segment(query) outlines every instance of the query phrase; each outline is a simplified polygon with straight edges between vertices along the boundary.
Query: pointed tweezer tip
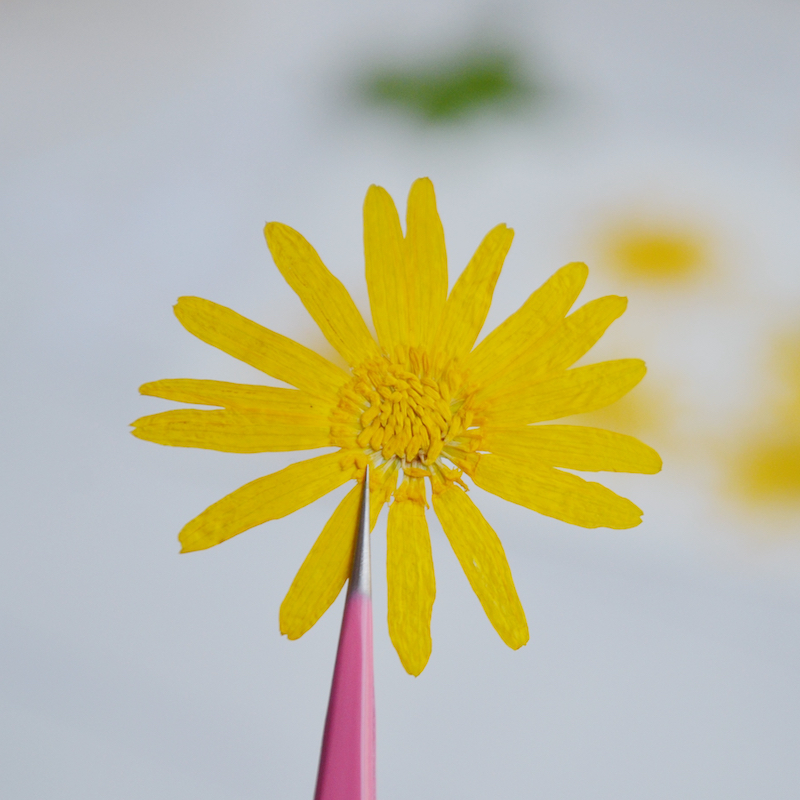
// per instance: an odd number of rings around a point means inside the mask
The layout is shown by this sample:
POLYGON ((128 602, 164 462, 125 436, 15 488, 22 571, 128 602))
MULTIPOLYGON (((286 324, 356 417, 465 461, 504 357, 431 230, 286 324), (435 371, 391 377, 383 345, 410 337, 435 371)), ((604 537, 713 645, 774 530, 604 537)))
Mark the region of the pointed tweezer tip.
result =
POLYGON ((348 591, 348 595, 355 593, 371 596, 371 570, 369 528, 370 513, 369 504, 369 468, 366 467, 362 491, 362 496, 358 520, 358 526, 348 591))

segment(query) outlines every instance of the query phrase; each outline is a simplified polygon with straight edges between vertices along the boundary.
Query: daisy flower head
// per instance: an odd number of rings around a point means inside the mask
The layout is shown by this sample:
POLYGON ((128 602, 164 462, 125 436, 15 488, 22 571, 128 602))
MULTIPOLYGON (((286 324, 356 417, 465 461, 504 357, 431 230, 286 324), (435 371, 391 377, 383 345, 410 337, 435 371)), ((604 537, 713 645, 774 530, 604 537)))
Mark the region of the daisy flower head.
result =
POLYGON ((377 343, 344 286, 329 271, 311 245, 295 229, 270 222, 264 232, 277 267, 350 370, 342 369, 313 351, 218 304, 195 297, 180 297, 174 312, 185 328, 204 341, 296 389, 177 378, 142 385, 141 393, 216 409, 177 409, 136 420, 133 435, 162 444, 243 453, 338 448, 248 483, 203 511, 180 531, 182 552, 206 549, 267 521, 286 516, 348 482, 357 482, 331 515, 296 576, 280 609, 280 631, 295 640, 311 628, 333 602, 348 579, 356 533, 361 487, 368 467, 372 527, 384 505, 389 504, 387 532, 388 625, 391 639, 407 672, 418 676, 429 660, 435 583, 426 512, 431 506, 492 625, 506 644, 517 650, 529 640, 527 624, 500 539, 467 494, 470 482, 505 499, 566 522, 586 527, 629 528, 640 524, 641 509, 608 489, 563 470, 657 473, 662 463, 655 451, 630 436, 589 427, 539 424, 606 406, 630 391, 646 373, 642 360, 626 359, 573 367, 626 307, 624 297, 600 297, 569 314, 589 272, 583 263, 567 264, 535 291, 516 312, 475 346, 490 306, 493 290, 514 233, 502 224, 489 231, 449 293, 445 242, 431 181, 424 178, 414 182, 408 198, 405 235, 392 199, 383 188, 371 186, 363 206, 366 278, 377 343))

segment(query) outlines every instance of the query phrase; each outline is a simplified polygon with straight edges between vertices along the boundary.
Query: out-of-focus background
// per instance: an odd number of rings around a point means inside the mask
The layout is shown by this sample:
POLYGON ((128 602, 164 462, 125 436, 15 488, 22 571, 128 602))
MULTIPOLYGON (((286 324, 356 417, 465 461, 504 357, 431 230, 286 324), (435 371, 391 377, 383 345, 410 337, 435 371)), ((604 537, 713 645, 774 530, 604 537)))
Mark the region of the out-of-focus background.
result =
POLYGON ((261 232, 265 220, 285 221, 305 234, 366 312, 360 208, 368 184, 380 183, 403 205, 412 179, 427 174, 435 183, 454 277, 488 229, 502 220, 517 231, 486 330, 499 322, 560 265, 582 259, 593 269, 582 300, 608 293, 629 295, 630 306, 591 357, 643 356, 650 375, 625 401, 585 421, 636 434, 663 452, 660 476, 610 476, 604 481, 645 509, 644 524, 626 532, 575 529, 472 490, 502 537, 531 626, 531 643, 512 653, 492 631, 435 522, 431 522, 437 581, 432 660, 418 680, 405 675, 386 634, 383 524, 374 536, 380 797, 634 800, 796 798, 800 792, 800 4, 794 0, 538 0, 532 3, 185 0, 1 0, 0 10, 0 235, 2 262, 3 443, 0 668, 0 795, 11 800, 310 798, 340 618, 341 600, 303 640, 290 643, 277 632, 279 602, 339 495, 204 552, 179 557, 175 534, 188 519, 240 484, 296 460, 292 454, 242 456, 158 447, 130 437, 127 423, 169 405, 137 394, 140 383, 171 376, 258 381, 258 373, 192 338, 174 319, 170 306, 180 294, 211 298, 325 353, 328 347, 271 262, 261 232))

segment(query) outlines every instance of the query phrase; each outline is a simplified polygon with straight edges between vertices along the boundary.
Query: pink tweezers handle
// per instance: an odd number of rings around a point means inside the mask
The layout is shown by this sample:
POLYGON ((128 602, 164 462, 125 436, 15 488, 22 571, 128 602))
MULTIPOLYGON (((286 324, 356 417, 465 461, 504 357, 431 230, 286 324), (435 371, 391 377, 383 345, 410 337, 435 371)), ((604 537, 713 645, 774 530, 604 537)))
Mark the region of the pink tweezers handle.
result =
MULTIPOLYGON (((368 491, 364 488, 359 529, 343 618, 324 732, 315 796, 315 800, 376 800, 374 671, 373 666, 373 630, 370 573, 368 491)), ((365 476, 364 487, 369 484, 365 476)))

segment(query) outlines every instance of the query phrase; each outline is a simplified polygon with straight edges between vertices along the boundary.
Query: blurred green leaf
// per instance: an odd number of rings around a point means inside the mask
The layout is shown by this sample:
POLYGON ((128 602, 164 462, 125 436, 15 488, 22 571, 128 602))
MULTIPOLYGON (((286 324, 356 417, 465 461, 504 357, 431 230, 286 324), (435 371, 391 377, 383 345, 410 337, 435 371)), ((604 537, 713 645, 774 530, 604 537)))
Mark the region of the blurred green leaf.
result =
POLYGON ((531 81, 525 77, 516 56, 507 50, 498 50, 491 52, 474 50, 458 54, 455 58, 425 67, 377 69, 364 83, 365 98, 374 103, 387 104, 399 106, 431 123, 462 119, 477 111, 491 106, 516 107, 531 99, 538 92, 531 81))

